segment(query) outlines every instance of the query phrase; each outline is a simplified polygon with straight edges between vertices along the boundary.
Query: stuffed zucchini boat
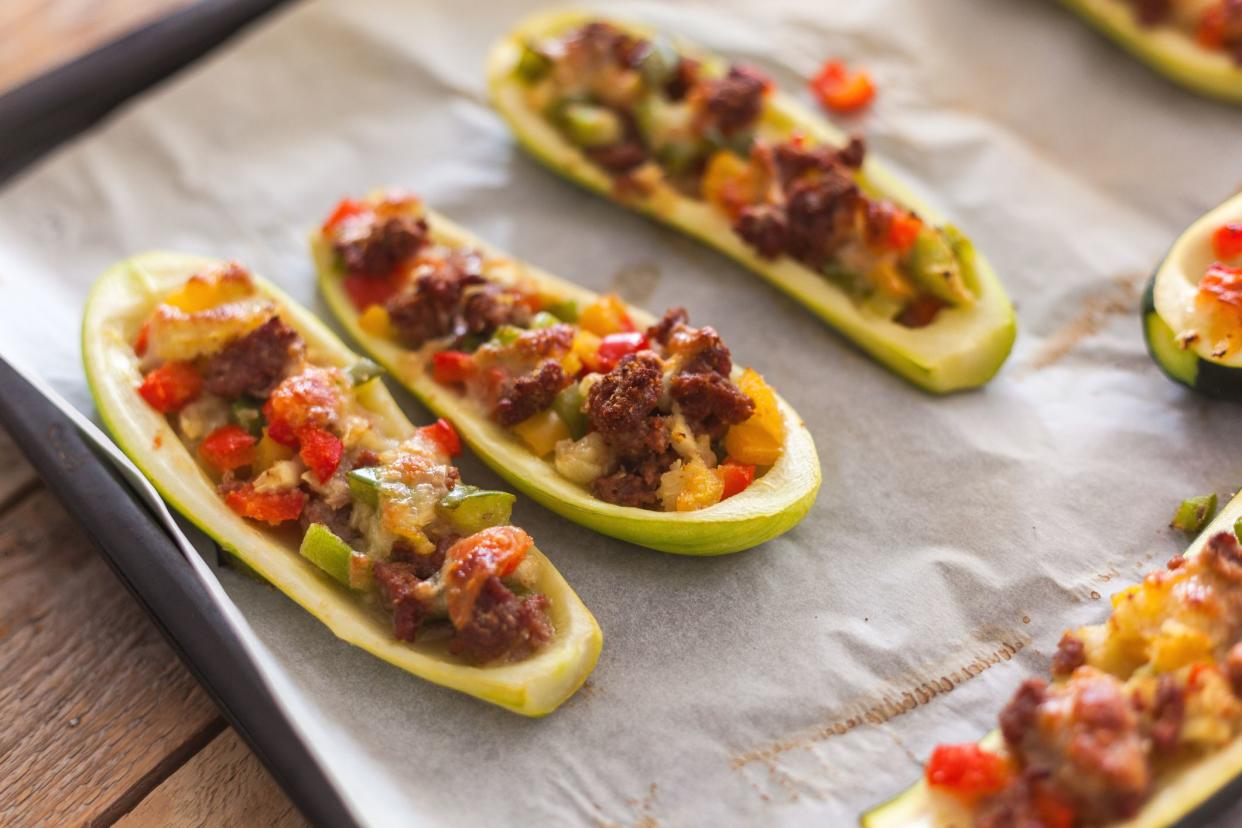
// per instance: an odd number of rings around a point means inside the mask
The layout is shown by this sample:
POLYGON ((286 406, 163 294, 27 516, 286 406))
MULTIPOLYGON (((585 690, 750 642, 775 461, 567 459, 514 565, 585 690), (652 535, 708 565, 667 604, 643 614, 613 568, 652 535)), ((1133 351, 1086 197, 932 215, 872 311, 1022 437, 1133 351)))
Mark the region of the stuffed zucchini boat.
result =
POLYGON ((101 277, 88 298, 83 325, 83 359, 98 411, 116 441, 172 506, 240 561, 324 623, 335 635, 416 676, 529 716, 546 715, 575 692, 595 666, 603 639, 594 617, 524 531, 507 523, 514 496, 464 485, 450 459, 461 447, 448 421, 417 429, 406 420, 380 380, 378 366, 351 353, 324 325, 269 283, 238 265, 171 253, 149 253, 120 262, 101 277))
POLYGON ((1195 91, 1229 101, 1242 102, 1242 4, 1234 0, 1061 0, 1068 6, 1125 49, 1171 79, 1195 91))
POLYGON ((1179 824, 1195 811, 1221 804, 1213 797, 1242 775, 1242 551, 1237 533, 1242 517, 1242 496, 1237 496, 1179 558, 1112 597, 1113 613, 1106 623, 1066 631, 1052 660, 1052 682, 1036 679, 1025 681, 999 716, 1000 727, 979 744, 937 746, 926 766, 924 779, 903 794, 862 816, 865 828, 950 828, 1025 826, 1032 828, 1080 828, 1109 825, 1154 828, 1179 824))
POLYGON ((1145 340, 1150 354, 1164 373, 1175 381, 1206 394, 1236 400, 1242 399, 1242 195, 1237 195, 1199 219, 1175 243, 1156 270, 1144 294, 1141 310, 1145 340))
POLYGON ((344 199, 311 240, 328 307, 364 348, 437 415, 452 419, 475 452, 517 488, 564 517, 615 537, 668 552, 698 555, 722 554, 749 548, 781 534, 802 519, 814 501, 822 476, 812 438, 794 411, 753 370, 734 367, 729 350, 711 327, 690 327, 685 311, 675 308, 658 321, 611 295, 602 297, 505 256, 402 193, 377 193, 363 200, 344 199))
POLYGON ((926 390, 944 392, 984 385, 1009 355, 1016 331, 1014 311, 992 269, 957 229, 941 222, 866 155, 863 141, 845 136, 780 92, 760 72, 638 28, 573 12, 554 12, 530 18, 494 47, 487 62, 491 100, 528 152, 568 179, 706 242, 784 290, 893 371, 926 390))

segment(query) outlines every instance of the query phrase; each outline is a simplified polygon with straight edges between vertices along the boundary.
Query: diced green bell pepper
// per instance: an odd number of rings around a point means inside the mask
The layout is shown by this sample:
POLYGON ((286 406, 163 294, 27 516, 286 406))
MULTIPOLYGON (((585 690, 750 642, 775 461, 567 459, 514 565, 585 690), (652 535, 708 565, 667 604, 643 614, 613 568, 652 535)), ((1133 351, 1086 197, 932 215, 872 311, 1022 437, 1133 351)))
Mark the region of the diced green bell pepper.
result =
POLYGON ((551 59, 529 43, 523 43, 521 49, 521 53, 515 70, 518 77, 525 82, 532 83, 539 80, 546 75, 553 65, 551 59))
POLYGON ((659 164, 666 170, 675 175, 688 172, 702 159, 704 146, 701 142, 683 138, 669 139, 656 148, 656 157, 659 164))
POLYGON ((577 302, 571 299, 566 299, 547 306, 546 311, 554 316, 561 321, 569 323, 577 323, 579 314, 577 302))
POLYGON ((547 329, 561 323, 561 319, 552 313, 547 311, 538 311, 532 318, 529 326, 531 330, 547 329))
POLYGON ((1213 493, 1209 495, 1190 498, 1180 503, 1170 526, 1191 536, 1198 534, 1215 515, 1217 506, 1217 495, 1213 493))
POLYGON ((951 244, 951 240, 934 227, 924 225, 906 256, 904 263, 908 274, 912 281, 928 293, 953 305, 969 304, 973 298, 963 282, 960 264, 951 244))
POLYGON ((579 103, 571 103, 561 108, 561 122, 568 136, 573 143, 586 148, 596 148, 610 146, 619 142, 623 136, 623 128, 620 118, 610 110, 604 107, 579 103))
POLYGON ((439 514, 450 522, 455 530, 463 535, 470 535, 489 527, 508 523, 516 496, 507 492, 482 490, 470 485, 457 485, 440 500, 438 507, 439 514))
POLYGON ((680 57, 665 37, 657 36, 649 40, 646 53, 639 59, 637 68, 648 88, 659 88, 664 86, 672 77, 680 61, 680 57))
POLYGON ((561 391, 553 401, 552 408, 566 425, 572 437, 576 440, 585 435, 588 429, 588 419, 583 409, 585 399, 577 383, 573 383, 561 391))
POLYGON ((498 327, 487 344, 497 346, 502 346, 507 345, 515 341, 523 333, 522 329, 515 326, 506 324, 498 327))
POLYGON ((360 590, 369 586, 371 578, 371 562, 368 557, 355 551, 342 539, 322 524, 314 523, 309 526, 300 546, 300 554, 341 584, 351 589, 360 590))
POLYGON ((367 467, 350 471, 346 476, 351 495, 354 499, 373 507, 378 507, 380 487, 379 467, 367 467))
POLYGON ((1240 540, 1242 540, 1242 516, 1235 521, 1233 528, 1234 533, 1236 537, 1240 540))
POLYGON ((266 420, 262 412, 260 403, 249 397, 241 397, 230 404, 230 420, 252 436, 258 438, 262 437, 263 429, 266 424, 266 420))

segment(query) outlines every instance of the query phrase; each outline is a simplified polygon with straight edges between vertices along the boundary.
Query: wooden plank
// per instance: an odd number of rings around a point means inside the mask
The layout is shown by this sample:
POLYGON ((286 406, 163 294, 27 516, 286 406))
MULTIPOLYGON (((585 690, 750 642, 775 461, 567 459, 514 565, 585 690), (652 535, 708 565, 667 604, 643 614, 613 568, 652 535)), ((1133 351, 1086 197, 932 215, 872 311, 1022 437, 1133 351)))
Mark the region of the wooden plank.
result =
POLYGON ((232 728, 228 728, 153 791, 129 813, 116 823, 117 828, 162 828, 166 826, 221 826, 260 825, 275 828, 300 828, 307 824, 274 781, 232 728))
POLYGON ((5 90, 96 48, 158 18, 191 4, 195 0, 4 0, 0 5, 0 65, 0 92, 5 90))
POLYGON ((37 482, 37 476, 8 434, 0 428, 0 514, 25 494, 29 493, 37 482))
POLYGON ((0 517, 0 676, 0 807, 0 825, 60 825, 108 822, 128 810, 225 727, 213 705, 50 493, 40 486, 0 517))

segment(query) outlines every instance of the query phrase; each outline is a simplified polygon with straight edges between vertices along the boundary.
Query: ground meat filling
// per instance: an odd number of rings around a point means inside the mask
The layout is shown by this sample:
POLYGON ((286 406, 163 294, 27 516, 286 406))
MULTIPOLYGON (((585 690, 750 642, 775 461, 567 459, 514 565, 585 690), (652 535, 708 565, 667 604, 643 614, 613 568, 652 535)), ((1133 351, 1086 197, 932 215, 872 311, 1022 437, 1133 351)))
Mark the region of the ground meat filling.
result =
POLYGON ((397 215, 370 224, 362 235, 351 235, 335 243, 334 249, 346 271, 352 274, 380 277, 387 277, 425 245, 428 239, 428 226, 425 220, 407 215, 397 215))
POLYGON ((521 658, 551 639, 553 631, 547 616, 548 598, 540 593, 519 597, 492 574, 485 583, 477 599, 468 623, 456 631, 450 643, 450 651, 480 662, 490 661, 504 655, 521 658))
POLYGON ((547 360, 534 370, 508 382, 496 406, 495 416, 502 425, 510 426, 521 422, 551 406, 558 393, 569 384, 570 379, 564 372, 560 364, 554 360, 547 360))
POLYGON ((1023 770, 1048 779, 1057 789, 1071 798, 1089 822, 1105 822, 1134 815, 1145 798, 1152 782, 1140 720, 1119 678, 1083 666, 1066 683, 1049 686, 1038 680, 1027 681, 1000 717, 1006 745, 1023 770))
POLYGON ((725 78, 706 82, 704 86, 704 107, 708 122, 727 137, 754 126, 762 111, 764 94, 769 83, 768 79, 758 70, 745 66, 732 66, 725 78))
POLYGON ((663 352, 643 351, 623 357, 616 366, 590 388, 586 408, 591 428, 601 434, 618 459, 616 470, 593 481, 593 491, 601 500, 626 506, 655 507, 659 502, 661 477, 679 457, 672 447, 667 412, 661 408, 667 363, 678 367, 666 385, 673 410, 681 414, 694 435, 706 435, 713 441, 722 439, 730 426, 746 421, 754 412, 754 403, 728 378, 732 368, 731 354, 712 327, 690 328, 684 308, 673 308, 645 333, 653 348, 663 352))
POLYGON ((856 230, 855 215, 868 204, 853 178, 865 158, 865 144, 854 137, 843 149, 825 147, 807 148, 793 142, 757 146, 754 151, 764 166, 772 170, 780 193, 779 197, 744 207, 734 220, 734 231, 763 257, 773 259, 785 253, 816 269, 822 268, 844 242, 852 238, 856 230))
POLYGON ((301 361, 306 347, 299 334, 276 315, 255 330, 231 342, 218 352, 205 359, 202 369, 203 384, 206 391, 231 400, 247 395, 257 398, 266 398, 284 377, 289 368, 301 361))
POLYGON ((529 321, 530 311, 522 302, 520 294, 490 282, 483 276, 479 256, 455 252, 447 257, 419 265, 414 274, 411 285, 388 300, 386 307, 392 325, 403 344, 415 349, 431 339, 452 336, 459 339, 471 335, 487 337, 503 324, 526 325, 529 321))

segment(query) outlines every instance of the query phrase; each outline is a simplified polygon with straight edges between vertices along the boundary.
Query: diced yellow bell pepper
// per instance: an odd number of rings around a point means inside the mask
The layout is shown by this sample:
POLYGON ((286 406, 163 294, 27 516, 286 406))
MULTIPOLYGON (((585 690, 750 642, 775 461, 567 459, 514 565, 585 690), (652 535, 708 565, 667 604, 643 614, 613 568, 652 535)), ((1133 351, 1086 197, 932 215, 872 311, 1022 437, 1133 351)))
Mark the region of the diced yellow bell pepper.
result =
POLYGON ((713 505, 721 500, 723 493, 723 482, 713 469, 707 468, 703 463, 695 462, 682 467, 681 487, 676 499, 676 510, 680 512, 693 511, 713 505))
POLYGON ((731 427, 726 435, 724 443, 728 456, 739 463, 752 464, 759 466, 772 466, 781 455, 782 443, 761 427, 748 421, 731 427))
POLYGON ((247 276, 230 271, 213 276, 196 275, 192 277, 179 289, 168 296, 163 302, 187 313, 193 313, 252 296, 255 291, 253 283, 247 276))
POLYGON ((621 299, 615 294, 606 294, 580 311, 578 322, 581 329, 601 337, 630 329, 630 322, 627 309, 621 299))
POLYGON ((568 428, 564 422, 552 409, 547 409, 513 426, 513 430, 537 456, 543 457, 552 452, 557 442, 566 439, 572 439, 568 428))
POLYGON ((377 304, 372 304, 363 311, 359 318, 359 325, 365 331, 375 336, 383 338, 391 338, 392 332, 390 317, 385 307, 377 304))
POLYGON ((596 365, 598 351, 602 340, 598 335, 578 328, 575 332, 571 351, 562 361, 562 367, 567 376, 576 376, 584 364, 588 366, 596 365))
POLYGON ((775 438, 778 443, 784 440, 784 422, 773 391, 760 374, 752 369, 746 368, 736 384, 755 403, 755 411, 746 423, 759 426, 775 438))
POLYGON ((727 150, 719 150, 711 156, 704 173, 702 188, 704 198, 732 217, 736 217, 745 206, 758 202, 762 196, 762 177, 749 161, 727 150))
POLYGON ((278 461, 292 459, 294 455, 294 450, 271 439, 268 435, 264 434, 255 446, 255 457, 252 469, 256 474, 266 470, 278 461))

